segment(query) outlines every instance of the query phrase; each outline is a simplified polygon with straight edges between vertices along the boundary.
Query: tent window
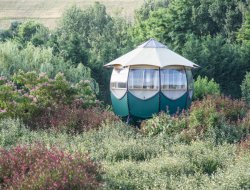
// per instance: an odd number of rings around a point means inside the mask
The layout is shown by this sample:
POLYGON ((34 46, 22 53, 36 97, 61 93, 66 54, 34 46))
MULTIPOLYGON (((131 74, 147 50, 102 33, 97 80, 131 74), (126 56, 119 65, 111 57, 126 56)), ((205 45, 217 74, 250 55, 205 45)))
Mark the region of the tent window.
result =
POLYGON ((128 88, 131 93, 135 96, 141 99, 147 99, 155 95, 159 90, 159 70, 157 69, 142 69, 132 68, 129 73, 128 88))
POLYGON ((159 73, 158 69, 131 69, 130 72, 129 77, 129 81, 128 83, 129 89, 139 89, 158 90, 159 88, 159 73))
POLYGON ((167 69, 162 69, 161 72, 161 89, 164 95, 171 99, 176 99, 182 96, 186 92, 187 88, 187 80, 186 73, 184 69, 185 68, 171 68, 167 69))
POLYGON ((121 98, 124 96, 127 90, 127 81, 128 73, 129 69, 127 68, 114 68, 112 74, 110 84, 111 91, 116 97, 120 99, 121 98))

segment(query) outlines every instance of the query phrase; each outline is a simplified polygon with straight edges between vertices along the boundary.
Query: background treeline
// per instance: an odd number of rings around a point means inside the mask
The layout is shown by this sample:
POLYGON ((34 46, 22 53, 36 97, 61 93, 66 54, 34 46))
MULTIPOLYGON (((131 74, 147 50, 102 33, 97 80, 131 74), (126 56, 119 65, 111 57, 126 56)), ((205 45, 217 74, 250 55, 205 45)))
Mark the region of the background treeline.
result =
MULTIPOLYGON (((76 72, 77 65, 85 65, 80 67, 87 71, 90 67, 91 75, 99 85, 100 89, 99 98, 109 103, 109 84, 110 70, 103 69, 104 64, 131 50, 139 44, 151 38, 155 38, 161 42, 167 44, 169 48, 181 54, 201 66, 199 69, 194 70, 195 78, 199 75, 213 79, 220 84, 221 89, 224 94, 237 98, 241 97, 240 86, 246 72, 250 70, 249 61, 250 63, 250 14, 248 1, 242 0, 225 1, 219 0, 147 0, 140 9, 136 11, 134 21, 129 21, 117 16, 112 17, 107 13, 104 5, 97 3, 86 9, 81 9, 76 6, 74 6, 65 11, 55 30, 50 30, 41 24, 35 21, 13 22, 9 29, 0 31, 1 49, 5 50, 9 47, 9 52, 4 52, 6 55, 1 54, 1 67, 2 75, 8 75, 6 70, 15 71, 12 69, 24 69, 22 68, 9 68, 15 67, 16 63, 12 55, 19 54, 18 63, 23 64, 28 56, 23 53, 12 52, 11 50, 30 53, 38 51, 47 51, 48 55, 54 58, 48 61, 51 65, 43 61, 42 68, 34 67, 29 69, 44 72, 50 71, 51 75, 55 75, 58 71, 66 73, 69 67, 76 72)), ((68 80, 75 80, 74 74, 68 74, 68 80)), ((89 73, 85 77, 90 78, 89 73)), ((77 72, 80 76, 82 71, 77 72)))

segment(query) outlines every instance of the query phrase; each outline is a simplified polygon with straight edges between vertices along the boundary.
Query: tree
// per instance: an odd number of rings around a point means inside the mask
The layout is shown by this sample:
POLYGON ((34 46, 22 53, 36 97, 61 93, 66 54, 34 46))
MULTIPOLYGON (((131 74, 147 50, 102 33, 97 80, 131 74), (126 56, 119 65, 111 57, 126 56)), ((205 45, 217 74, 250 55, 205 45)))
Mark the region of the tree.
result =
POLYGON ((30 20, 31 21, 26 21, 19 26, 17 32, 17 40, 23 45, 27 44, 29 42, 36 46, 43 45, 45 45, 47 42, 49 38, 49 29, 40 23, 39 22, 30 20))
POLYGON ((183 48, 183 56, 202 66, 194 71, 195 78, 197 75, 206 76, 210 79, 214 78, 215 81, 220 85, 222 93, 236 97, 240 97, 240 85, 242 81, 246 71, 250 69, 248 65, 247 58, 249 59, 249 53, 244 55, 242 52, 245 52, 244 48, 241 45, 228 43, 226 39, 221 36, 221 35, 213 37, 209 36, 200 39, 191 34, 188 39, 183 48))
POLYGON ((1 41, 3 42, 8 41, 6 40, 12 39, 17 36, 18 28, 20 26, 21 22, 19 21, 13 21, 8 29, 3 29, 1 30, 0 28, 0 43, 1 41))
POLYGON ((215 36, 219 34, 233 42, 236 36, 236 33, 241 26, 243 18, 241 7, 246 5, 240 0, 229 1, 219 0, 172 0, 167 7, 162 7, 155 10, 151 10, 146 17, 143 11, 141 16, 136 16, 137 20, 134 29, 134 35, 140 39, 147 38, 150 36, 158 38, 163 42, 169 45, 180 52, 187 39, 187 38, 191 33, 199 37, 210 35, 211 36, 215 36))
POLYGON ((104 69, 103 65, 114 59, 126 51, 130 50, 131 42, 128 31, 130 24, 121 18, 113 18, 107 14, 105 6, 99 3, 95 3, 94 5, 84 10, 74 6, 65 11, 61 20, 55 36, 53 37, 54 45, 53 45, 55 53, 62 55, 66 60, 70 60, 75 64, 82 63, 92 69, 92 76, 96 79, 100 86, 100 91, 101 93, 99 97, 103 100, 108 101, 109 97, 109 89, 108 87, 109 83, 110 71, 104 69))
POLYGON ((250 45, 250 13, 248 13, 250 12, 246 13, 245 19, 243 24, 238 33, 238 34, 237 38, 239 42, 250 45))
POLYGON ((250 74, 248 71, 245 76, 243 82, 242 80, 241 89, 242 97, 245 99, 248 104, 250 104, 250 74))

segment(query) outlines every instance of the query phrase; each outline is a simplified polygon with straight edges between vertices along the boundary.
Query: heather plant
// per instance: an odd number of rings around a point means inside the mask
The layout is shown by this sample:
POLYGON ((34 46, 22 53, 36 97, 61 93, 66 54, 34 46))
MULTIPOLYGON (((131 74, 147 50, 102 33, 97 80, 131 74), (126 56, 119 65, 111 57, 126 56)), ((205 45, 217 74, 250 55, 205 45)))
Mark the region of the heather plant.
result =
POLYGON ((189 113, 189 129, 182 132, 181 135, 186 141, 197 139, 209 138, 217 143, 225 141, 230 142, 240 141, 244 136, 244 132, 242 128, 236 124, 238 120, 244 118, 248 109, 246 105, 243 101, 233 100, 229 98, 221 96, 208 96, 202 100, 194 102, 191 107, 189 113))
POLYGON ((201 99, 208 95, 220 95, 220 88, 219 84, 217 84, 214 80, 214 79, 209 80, 206 76, 203 78, 200 76, 198 76, 194 83, 194 96, 193 98, 194 100, 201 99))
POLYGON ((244 100, 234 100, 228 97, 224 96, 217 96, 215 97, 209 97, 207 98, 212 98, 216 105, 216 110, 224 115, 226 120, 230 123, 234 123, 241 119, 245 117, 248 111, 249 107, 244 100))
POLYGON ((113 113, 107 110, 103 110, 101 107, 97 106, 88 108, 84 108, 85 103, 79 100, 75 100, 69 105, 58 105, 54 107, 45 108, 41 113, 28 122, 29 126, 40 128, 38 129, 45 128, 43 129, 49 128, 59 132, 76 133, 80 133, 85 132, 91 129, 98 129, 104 123, 109 121, 112 122, 120 120, 113 113))
POLYGON ((202 139, 207 139, 216 143, 223 143, 224 141, 232 143, 234 142, 238 142, 249 134, 248 107, 244 101, 240 100, 232 100, 231 98, 223 96, 207 96, 200 100, 194 101, 191 106, 189 110, 178 115, 169 115, 165 113, 161 113, 158 115, 153 116, 153 118, 146 120, 141 123, 141 131, 142 133, 150 136, 159 135, 159 134, 178 141, 179 140, 183 142, 189 143, 193 140, 202 139))
POLYGON ((101 186, 100 166, 92 161, 90 159, 87 154, 79 153, 70 154, 53 147, 50 150, 41 144, 35 144, 30 146, 18 146, 7 150, 1 149, 0 152, 1 155, 0 160, 0 185, 1 189, 72 189, 95 189, 101 186))

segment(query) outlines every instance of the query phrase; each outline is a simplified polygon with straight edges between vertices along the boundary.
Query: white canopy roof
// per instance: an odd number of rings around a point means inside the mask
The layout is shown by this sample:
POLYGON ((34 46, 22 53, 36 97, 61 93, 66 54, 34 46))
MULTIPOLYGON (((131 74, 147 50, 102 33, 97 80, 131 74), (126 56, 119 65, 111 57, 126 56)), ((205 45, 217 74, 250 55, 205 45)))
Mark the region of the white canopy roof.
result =
POLYGON ((195 67, 199 67, 199 66, 167 48, 168 47, 164 45, 153 39, 151 39, 139 46, 135 49, 120 57, 105 65, 104 66, 108 67, 117 66, 115 65, 124 67, 129 66, 134 66, 147 65, 154 66, 162 68, 168 66, 179 65, 177 66, 195 67))

